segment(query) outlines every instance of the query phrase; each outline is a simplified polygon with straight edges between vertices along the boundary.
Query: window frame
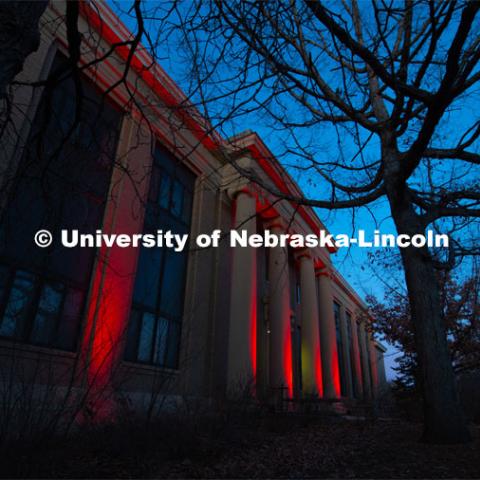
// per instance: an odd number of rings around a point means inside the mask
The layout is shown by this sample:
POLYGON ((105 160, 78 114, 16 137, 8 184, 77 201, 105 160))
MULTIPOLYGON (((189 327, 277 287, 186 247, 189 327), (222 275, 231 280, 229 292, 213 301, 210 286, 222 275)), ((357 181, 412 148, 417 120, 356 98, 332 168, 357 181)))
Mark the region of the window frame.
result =
MULTIPOLYGON (((33 276, 32 292, 25 308, 24 318, 14 327, 21 330, 11 335, 0 335, 0 340, 76 354, 80 343, 85 314, 87 310, 90 287, 95 266, 96 248, 90 258, 83 281, 78 281, 48 267, 49 263, 44 260, 38 266, 33 262, 11 257, 8 252, 0 251, 0 269, 5 269, 8 277, 0 294, 0 325, 2 325, 15 285, 16 276, 19 271, 33 276), (61 297, 53 326, 47 342, 38 341, 33 338, 37 317, 41 312, 40 308, 43 295, 47 288, 57 285, 61 286, 61 297), (75 332, 71 339, 59 338, 63 319, 66 318, 68 296, 76 293, 82 296, 78 311, 78 318, 74 327, 75 332), (71 343, 71 348, 62 346, 61 343, 71 343)), ((86 74, 81 74, 80 79, 81 85, 96 96, 85 95, 84 102, 82 117, 71 134, 58 152, 58 158, 65 154, 64 149, 77 144, 76 140, 80 131, 84 131, 88 122, 88 112, 94 109, 98 110, 97 119, 102 118, 102 111, 105 105, 111 110, 104 119, 103 126, 111 137, 111 161, 104 165, 106 184, 101 193, 89 185, 84 190, 75 193, 90 204, 96 204, 99 209, 98 215, 99 223, 95 228, 101 228, 105 213, 124 116, 122 106, 109 95, 105 95, 103 90, 86 74), (115 117, 115 131, 107 130, 111 127, 108 116, 115 117), (88 102, 94 102, 93 108, 88 102)), ((36 124, 42 121, 41 117, 44 107, 44 91, 35 102, 35 110, 32 116, 27 142, 37 142, 36 124)), ((68 60, 64 52, 57 48, 49 59, 49 77, 68 60)), ((17 166, 17 171, 21 172, 29 163, 30 151, 27 147, 22 154, 17 166)), ((65 207, 66 192, 59 188, 60 195, 56 201, 60 210, 65 207)), ((99 147, 98 156, 92 160, 100 166, 104 155, 103 147, 99 147)), ((8 194, 7 209, 15 197, 16 192, 13 190, 8 194)), ((59 80, 59 88, 66 88, 60 83, 71 81, 71 76, 67 75, 59 80)), ((79 148, 80 152, 91 155, 89 148, 82 144, 79 148)), ((56 231, 61 222, 46 227, 56 231)), ((65 123, 63 116, 51 122, 65 123)), ((44 255, 48 258, 51 246, 45 250, 44 255)))
MULTIPOLYGON (((133 364, 175 371, 180 368, 181 339, 185 306, 185 297, 190 259, 187 251, 176 252, 163 247, 158 268, 159 275, 154 308, 135 299, 135 291, 139 273, 140 257, 143 249, 140 249, 132 296, 132 301, 124 356, 124 360, 133 364), (182 304, 178 314, 172 313, 162 309, 162 300, 167 260, 173 255, 179 255, 184 256, 182 278, 182 284, 179 292, 182 304), (140 360, 140 342, 143 326, 143 319, 146 314, 152 315, 154 320, 149 350, 149 360, 140 360), (162 358, 160 362, 155 361, 159 341, 158 332, 161 321, 166 321, 166 333, 162 358), (174 347, 173 360, 169 362, 169 353, 174 347), (176 341, 176 346, 171 346, 172 338, 176 341)), ((173 230, 172 225, 184 227, 185 232, 175 231, 171 233, 188 233, 191 238, 193 208, 197 176, 188 166, 183 163, 169 150, 157 141, 152 155, 153 161, 145 209, 143 233, 154 233, 158 230, 173 230), (184 194, 182 198, 182 207, 188 206, 188 221, 185 221, 185 211, 180 211, 177 216, 173 210, 174 186, 177 182, 181 184, 184 194), (164 174, 169 180, 168 202, 166 206, 161 205, 161 187, 164 174), (156 200, 152 202, 152 184, 156 181, 156 200), (191 197, 185 204, 185 191, 191 197), (166 156, 164 160, 166 163, 162 165, 162 156, 166 156), (151 218, 156 218, 157 226, 151 218), (165 228, 165 223, 169 224, 169 228, 165 228), (172 164, 174 169, 169 171, 172 164)))

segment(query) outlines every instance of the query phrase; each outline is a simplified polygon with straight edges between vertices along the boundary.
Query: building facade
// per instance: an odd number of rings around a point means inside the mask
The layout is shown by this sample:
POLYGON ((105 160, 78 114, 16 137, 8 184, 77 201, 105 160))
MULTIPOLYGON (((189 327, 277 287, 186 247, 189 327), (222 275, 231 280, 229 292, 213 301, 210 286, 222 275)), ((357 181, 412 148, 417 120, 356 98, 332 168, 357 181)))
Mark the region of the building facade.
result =
POLYGON ((196 398, 212 402, 247 397, 274 404, 316 399, 364 401, 374 399, 385 380, 382 346, 373 338, 366 306, 333 266, 329 249, 261 248, 229 248, 227 234, 234 228, 250 232, 317 234, 326 228, 312 209, 288 200, 303 194, 256 133, 249 131, 230 139, 220 138, 190 105, 178 87, 142 48, 131 57, 125 42, 132 36, 105 4, 82 3, 79 25, 83 38, 80 74, 71 75, 62 2, 52 2, 41 19, 41 47, 28 58, 13 90, 14 103, 18 106, 2 146, 1 172, 0 287, 0 368, 11 373, 14 382, 23 381, 43 388, 47 384, 86 396, 93 416, 110 412, 121 399, 137 410, 148 408, 150 400, 196 398), (34 233, 45 227, 58 239, 61 229, 122 234, 166 232, 195 236, 218 229, 225 234, 218 248, 196 248, 191 241, 185 252, 164 248, 78 247, 67 249, 55 242, 43 250, 33 244, 34 233))

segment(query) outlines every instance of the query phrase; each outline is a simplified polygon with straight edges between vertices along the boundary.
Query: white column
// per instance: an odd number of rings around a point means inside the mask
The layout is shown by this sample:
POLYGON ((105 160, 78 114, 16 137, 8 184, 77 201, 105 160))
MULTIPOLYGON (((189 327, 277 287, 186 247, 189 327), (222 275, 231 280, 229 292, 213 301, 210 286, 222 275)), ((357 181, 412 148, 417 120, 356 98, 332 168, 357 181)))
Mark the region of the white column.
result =
POLYGON ((344 371, 345 378, 346 394, 348 398, 353 398, 353 394, 352 371, 350 353, 350 345, 351 339, 349 338, 348 331, 347 320, 346 315, 345 308, 342 304, 340 307, 340 326, 342 338, 342 355, 345 372, 344 371))
POLYGON ((318 277, 318 293, 320 325, 321 356, 322 364, 323 380, 324 398, 336 399, 340 397, 340 378, 337 349, 335 323, 333 305, 333 298, 330 274, 326 271, 322 271, 318 277))
MULTIPOLYGON (((243 393, 247 390, 254 394, 256 370, 256 339, 257 295, 256 249, 248 247, 244 248, 232 248, 231 292, 230 309, 230 320, 228 354, 228 394, 232 396, 243 393)), ((256 200, 247 190, 242 190, 235 195, 235 228, 246 230, 249 235, 256 233, 256 200)))
MULTIPOLYGON (((270 320, 270 386, 274 395, 277 399, 281 397, 275 395, 283 389, 285 394, 291 396, 293 392, 293 372, 290 315, 291 311, 290 302, 288 256, 287 248, 277 247, 269 248, 269 288, 270 308, 269 312, 270 320)), ((281 224, 275 223, 269 225, 268 229, 274 234, 278 235, 285 231, 281 224)))
POLYGON ((304 394, 321 397, 323 395, 320 350, 319 317, 318 312, 318 302, 315 281, 315 272, 313 260, 307 251, 303 251, 297 257, 300 264, 301 318, 301 357, 302 379, 302 390, 304 394))
POLYGON ((360 325, 360 334, 359 338, 361 358, 362 362, 363 382, 363 386, 364 398, 371 399, 372 397, 371 380, 370 375, 369 356, 367 346, 368 337, 365 328, 365 324, 363 321, 360 325))
POLYGON ((363 398, 363 389, 362 368, 359 339, 358 335, 358 331, 357 322, 353 314, 351 319, 352 337, 352 351, 353 355, 352 362, 352 366, 354 374, 354 390, 357 398, 363 398))

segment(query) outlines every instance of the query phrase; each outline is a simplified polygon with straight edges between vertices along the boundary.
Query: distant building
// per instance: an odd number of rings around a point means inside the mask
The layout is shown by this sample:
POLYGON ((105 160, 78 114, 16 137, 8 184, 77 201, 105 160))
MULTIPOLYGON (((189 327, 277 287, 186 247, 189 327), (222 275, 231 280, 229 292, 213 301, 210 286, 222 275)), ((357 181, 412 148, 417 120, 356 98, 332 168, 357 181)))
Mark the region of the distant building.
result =
POLYGON ((311 208, 276 198, 271 192, 281 192, 288 197, 299 197, 303 194, 256 133, 250 131, 228 140, 209 130, 207 122, 186 104, 184 95, 158 64, 152 65, 147 51, 138 49, 130 61, 127 82, 112 88, 122 75, 129 53, 128 47, 118 45, 106 59, 92 63, 131 35, 106 5, 83 3, 79 25, 83 34, 82 65, 91 64, 75 79, 69 69, 63 3, 53 2, 42 17, 41 48, 27 59, 14 93, 15 106, 8 138, 1 147, 0 312, 0 368, 40 388, 49 382, 93 395, 92 409, 110 408, 121 397, 136 409, 144 408, 153 389, 173 400, 185 397, 219 401, 245 394, 272 403, 284 398, 373 399, 385 379, 382 346, 371 336, 365 304, 331 264, 331 252, 325 249, 263 248, 230 248, 225 238, 218 248, 196 249, 191 242, 188 251, 176 252, 162 248, 64 248, 58 245, 59 231, 66 228, 86 233, 135 233, 165 231, 190 234, 190 238, 219 229, 225 232, 238 227, 253 233, 268 229, 273 232, 317 233, 326 228, 311 208), (34 233, 42 228, 52 231, 55 242, 45 250, 33 244, 34 233), (37 81, 55 85, 54 89, 24 86, 20 83, 37 81))

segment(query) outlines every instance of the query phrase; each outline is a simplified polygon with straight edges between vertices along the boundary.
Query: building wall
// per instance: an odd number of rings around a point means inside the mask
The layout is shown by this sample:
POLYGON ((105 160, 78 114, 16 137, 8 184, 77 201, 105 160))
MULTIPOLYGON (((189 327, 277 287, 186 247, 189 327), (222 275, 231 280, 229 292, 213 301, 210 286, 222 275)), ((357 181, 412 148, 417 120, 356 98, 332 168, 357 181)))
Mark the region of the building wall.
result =
MULTIPOLYGON (((337 399, 341 396, 339 362, 343 363, 348 379, 343 395, 359 398, 374 396, 379 377, 383 375, 383 360, 366 330, 366 311, 363 303, 334 269, 327 249, 230 249, 225 238, 218 249, 189 249, 178 369, 124 361, 124 351, 138 260, 138 249, 103 248, 98 254, 93 268, 86 310, 77 351, 71 353, 0 340, 1 364, 4 369, 14 357, 21 365, 18 370, 32 370, 30 383, 74 383, 75 387, 92 392, 91 408, 106 416, 113 407, 113 399, 122 396, 131 407, 146 409, 166 399, 193 398, 221 401, 227 396, 236 397, 246 386, 251 397, 276 402, 282 397, 314 396, 337 399), (334 320, 333 301, 340 305, 340 334, 345 348, 338 352, 334 320), (51 376, 35 376, 35 359, 55 368, 44 368, 51 376), (351 317, 351 346, 347 323, 347 311, 351 317), (361 334, 357 335, 357 321, 361 334)), ((137 89, 136 98, 140 107, 131 106, 125 86, 121 85, 108 96, 124 111, 111 181, 102 226, 103 233, 137 233, 142 231, 152 168, 152 153, 157 142, 165 146, 196 175, 192 209, 191 237, 218 229, 225 233, 241 224, 241 216, 253 233, 266 228, 276 232, 316 233, 325 228, 313 211, 284 200, 277 202, 270 194, 240 175, 230 163, 234 160, 266 182, 301 196, 299 188, 276 161, 258 136, 249 132, 224 144, 228 154, 216 150, 193 129, 190 123, 172 113, 165 96, 132 70, 128 76, 128 84, 137 89)), ((28 58, 19 79, 31 81, 46 78, 55 52, 65 50, 65 27, 56 23, 63 6, 58 2, 48 8, 42 20, 42 39, 39 51, 28 58)), ((5 183, 18 164, 42 91, 26 87, 16 89, 14 100, 27 106, 13 119, 21 136, 6 147, 1 178, 5 183)), ((87 74, 102 91, 117 78, 122 59, 115 55, 87 74)), ((79 28, 84 31, 87 46, 98 43, 108 49, 108 41, 99 37, 83 16, 79 28)), ((173 96, 180 96, 178 89, 159 67, 155 67, 173 96)), ((85 62, 92 58, 93 49, 84 53, 85 62)))

